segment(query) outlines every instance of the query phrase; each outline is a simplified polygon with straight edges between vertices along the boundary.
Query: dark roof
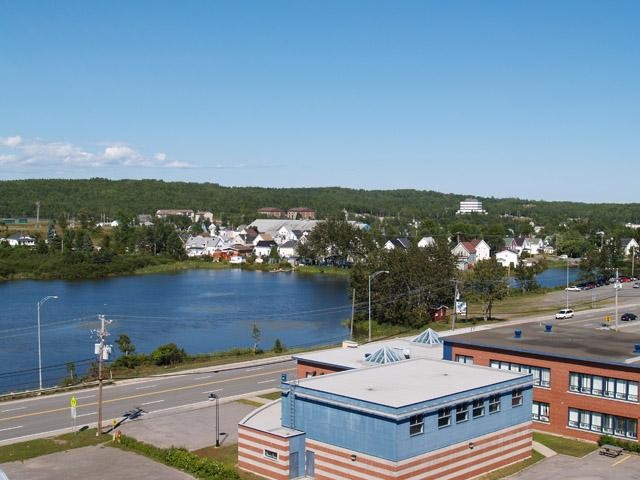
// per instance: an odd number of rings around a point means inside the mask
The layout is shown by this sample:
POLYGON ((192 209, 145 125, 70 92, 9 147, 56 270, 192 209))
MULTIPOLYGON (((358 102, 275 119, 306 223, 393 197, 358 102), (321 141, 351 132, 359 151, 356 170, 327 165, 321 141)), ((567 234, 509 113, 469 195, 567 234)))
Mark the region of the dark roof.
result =
POLYGON ((272 240, 262 240, 257 242, 256 247, 270 247, 277 246, 276 242, 275 242, 272 240))
POLYGON ((544 331, 544 327, 534 323, 493 329, 477 332, 445 337, 445 343, 481 347, 492 350, 547 356, 572 360, 589 361, 613 365, 623 365, 629 368, 640 369, 640 353, 634 352, 635 344, 640 344, 640 334, 573 326, 553 325, 552 331, 548 333, 544 331), (522 331, 521 339, 516 339, 514 333, 515 328, 522 331))
POLYGON ((298 242, 294 240, 290 240, 280 245, 281 248, 295 248, 298 244, 298 242))
POLYGON ((402 237, 397 237, 399 238, 395 238, 391 239, 392 244, 397 247, 403 248, 404 249, 408 249, 410 246, 410 242, 408 238, 402 237))

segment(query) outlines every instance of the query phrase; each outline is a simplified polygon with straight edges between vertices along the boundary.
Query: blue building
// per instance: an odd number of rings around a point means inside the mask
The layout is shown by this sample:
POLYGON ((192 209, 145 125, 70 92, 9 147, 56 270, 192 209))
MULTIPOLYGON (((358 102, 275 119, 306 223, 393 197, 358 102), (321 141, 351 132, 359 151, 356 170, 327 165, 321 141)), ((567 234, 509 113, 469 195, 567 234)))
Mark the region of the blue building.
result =
POLYGON ((241 468, 272 479, 296 478, 304 476, 321 479, 423 479, 470 478, 529 457, 531 450, 532 375, 437 360, 413 359, 374 367, 291 381, 282 381, 282 400, 266 406, 244 419, 239 425, 239 464, 241 468), (282 450, 269 452, 260 445, 281 446, 282 450))

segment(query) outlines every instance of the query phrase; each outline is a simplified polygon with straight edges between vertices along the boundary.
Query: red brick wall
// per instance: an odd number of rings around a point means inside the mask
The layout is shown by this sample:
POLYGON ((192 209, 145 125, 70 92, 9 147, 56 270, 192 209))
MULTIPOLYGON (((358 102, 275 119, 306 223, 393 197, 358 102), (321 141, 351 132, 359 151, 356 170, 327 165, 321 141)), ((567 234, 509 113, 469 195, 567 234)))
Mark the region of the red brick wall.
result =
POLYGON ((569 373, 573 372, 590 374, 636 381, 640 381, 640 374, 625 367, 603 366, 589 362, 562 360, 542 356, 517 353, 510 354, 488 349, 476 347, 465 347, 453 345, 451 358, 455 359, 456 354, 473 356, 475 365, 489 366, 490 360, 497 360, 547 368, 551 370, 551 388, 533 387, 533 397, 535 401, 544 402, 550 405, 550 423, 534 421, 532 427, 536 430, 593 441, 597 441, 601 433, 592 433, 577 429, 568 427, 568 408, 575 408, 639 419, 640 415, 640 403, 615 400, 575 393, 569 391, 569 373))
POLYGON ((307 372, 312 376, 316 376, 344 371, 345 369, 337 367, 331 368, 332 367, 319 366, 310 362, 306 362, 298 359, 296 374, 298 379, 302 379, 307 377, 307 372))

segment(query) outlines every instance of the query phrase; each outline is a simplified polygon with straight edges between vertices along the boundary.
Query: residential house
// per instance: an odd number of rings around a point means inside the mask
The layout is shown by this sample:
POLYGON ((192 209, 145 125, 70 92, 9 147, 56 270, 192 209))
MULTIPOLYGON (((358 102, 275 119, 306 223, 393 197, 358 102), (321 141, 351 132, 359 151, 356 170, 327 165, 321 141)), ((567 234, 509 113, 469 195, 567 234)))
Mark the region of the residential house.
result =
POLYGON ((431 236, 425 236, 418 242, 417 246, 421 248, 424 248, 435 245, 435 239, 431 236))
POLYGON ((479 239, 475 239, 470 241, 459 242, 452 250, 453 255, 458 258, 457 267, 461 270, 465 270, 473 267, 478 261, 490 259, 490 246, 483 240, 479 239))
POLYGON ((621 240, 621 246, 623 250, 625 256, 629 256, 634 252, 638 252, 639 245, 637 241, 633 238, 624 238, 622 239, 621 240))
POLYGON ((297 254, 296 249, 297 251, 298 242, 294 240, 291 240, 279 245, 277 249, 278 253, 281 258, 288 258, 295 257, 297 254))
POLYGON ((10 236, 4 240, 12 247, 21 246, 31 247, 35 246, 36 239, 33 237, 19 233, 10 236))
POLYGON ((154 224, 152 222, 153 218, 152 215, 148 214, 138 214, 136 217, 136 221, 138 225, 150 226, 154 224))
POLYGON ((212 256, 214 252, 222 250, 226 244, 218 237, 212 237, 197 235, 199 236, 190 236, 185 243, 185 250, 188 257, 212 256))
POLYGON ((512 250, 505 249, 495 254, 496 261, 504 267, 512 267, 514 268, 518 266, 518 260, 519 258, 517 253, 512 250))
POLYGON ((271 252, 273 247, 277 247, 277 243, 272 240, 270 241, 260 241, 254 246, 253 251, 255 257, 268 257, 271 252))
POLYGON ((530 236, 528 244, 529 243, 528 253, 531 255, 536 255, 540 254, 544 252, 544 246, 545 248, 544 241, 540 238, 535 237, 531 237, 530 236))
POLYGON ((273 237, 268 233, 259 233, 253 239, 251 243, 255 246, 258 242, 263 241, 274 241, 273 237))
POLYGON ((406 250, 411 247, 411 243, 409 239, 405 237, 399 237, 388 240, 384 245, 384 248, 388 250, 393 250, 397 248, 401 249, 406 250))

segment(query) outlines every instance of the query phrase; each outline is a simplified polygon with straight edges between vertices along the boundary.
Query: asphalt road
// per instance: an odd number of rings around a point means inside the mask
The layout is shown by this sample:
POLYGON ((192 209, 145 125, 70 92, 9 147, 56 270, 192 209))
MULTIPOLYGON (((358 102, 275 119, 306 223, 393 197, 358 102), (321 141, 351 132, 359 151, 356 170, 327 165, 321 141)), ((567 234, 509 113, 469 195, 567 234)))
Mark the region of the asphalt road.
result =
MULTIPOLYGON (((120 418, 124 412, 134 407, 139 407, 148 412, 156 412, 207 401, 209 393, 216 393, 221 399, 272 388, 279 386, 281 374, 285 372, 290 378, 295 372, 294 361, 287 361, 275 364, 260 365, 237 369, 216 371, 214 366, 210 370, 169 376, 160 376, 130 381, 124 381, 103 388, 103 425, 109 425, 112 418, 120 418)), ((71 397, 75 396, 77 400, 77 427, 97 423, 97 388, 0 403, 0 444, 7 444, 39 434, 71 428, 72 424, 70 404, 71 397)))
MULTIPOLYGON (((209 393, 216 393, 221 399, 278 387, 283 371, 291 377, 295 374, 294 361, 287 361, 276 364, 256 365, 229 370, 201 369, 195 372, 125 381, 104 388, 103 424, 107 426, 112 418, 120 418, 125 411, 138 406, 148 412, 158 412, 196 404, 206 401, 209 393)), ((0 403, 0 444, 7 444, 34 436, 70 428, 72 424, 70 402, 72 395, 77 398, 77 427, 97 423, 97 388, 0 403)), ((569 305, 581 308, 572 319, 554 320, 552 314, 514 318, 513 323, 536 322, 581 326, 587 328, 601 328, 605 317, 609 315, 613 316, 615 310, 613 302, 605 307, 588 308, 592 299, 614 298, 614 290, 610 285, 591 290, 578 292, 554 292, 545 297, 545 301, 553 301, 560 309, 565 306, 568 293, 569 305)), ((633 289, 629 282, 619 292, 619 314, 626 312, 636 313, 640 317, 640 289, 633 289)), ((640 333, 640 320, 633 322, 619 322, 620 328, 626 331, 640 333)), ((495 326, 504 326, 504 322, 495 326)))

